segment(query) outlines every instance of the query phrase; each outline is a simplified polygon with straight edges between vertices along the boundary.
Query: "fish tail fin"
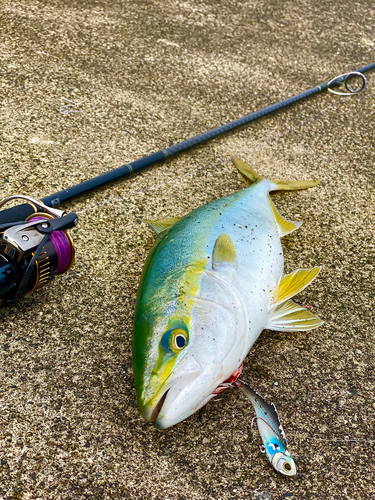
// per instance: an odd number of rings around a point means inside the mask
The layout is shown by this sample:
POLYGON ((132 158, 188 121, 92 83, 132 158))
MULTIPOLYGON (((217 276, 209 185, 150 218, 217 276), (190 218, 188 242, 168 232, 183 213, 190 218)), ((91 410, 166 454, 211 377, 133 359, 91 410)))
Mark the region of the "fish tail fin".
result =
MULTIPOLYGON (((268 179, 273 185, 270 190, 272 191, 281 190, 301 190, 310 188, 315 186, 319 184, 321 180, 299 181, 283 181, 272 179, 268 179)), ((243 161, 235 156, 232 160, 233 163, 237 168, 245 177, 249 179, 252 184, 264 178, 256 172, 248 165, 243 161)))
POLYGON ((320 183, 321 181, 320 179, 316 180, 302 181, 283 181, 271 179, 268 179, 276 186, 272 188, 271 187, 271 191, 284 190, 292 191, 297 190, 302 190, 314 187, 320 183))
POLYGON ((287 300, 286 302, 278 306, 274 311, 267 325, 267 329, 284 332, 305 331, 311 330, 321 326, 324 322, 323 320, 311 313, 291 300, 287 300))
POLYGON ((251 183, 254 183, 264 178, 261 176, 242 160, 236 157, 233 157, 231 161, 236 167, 246 178, 250 180, 251 183))
POLYGON ((318 275, 322 268, 320 265, 315 267, 306 269, 298 269, 295 271, 280 278, 279 282, 274 294, 272 302, 273 305, 278 305, 293 297, 295 295, 300 292, 310 284, 318 275))
POLYGON ((310 284, 316 277, 321 269, 320 265, 309 269, 299 269, 281 278, 278 285, 273 298, 272 303, 274 307, 268 323, 267 328, 279 331, 287 331, 308 330, 316 328, 324 322, 308 311, 304 308, 294 303, 290 299, 310 284))

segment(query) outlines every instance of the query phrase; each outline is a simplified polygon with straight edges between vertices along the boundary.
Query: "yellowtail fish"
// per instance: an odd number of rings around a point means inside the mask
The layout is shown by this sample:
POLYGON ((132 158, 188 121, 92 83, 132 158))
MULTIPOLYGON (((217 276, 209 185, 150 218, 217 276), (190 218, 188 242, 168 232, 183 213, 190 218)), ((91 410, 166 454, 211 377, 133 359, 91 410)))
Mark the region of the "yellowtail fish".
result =
POLYGON ((264 329, 288 332, 314 329, 323 323, 320 319, 290 299, 306 287, 319 273, 320 267, 301 269, 283 276, 283 254, 280 238, 298 228, 301 223, 284 219, 276 209, 269 195, 270 191, 306 189, 317 185, 319 181, 279 181, 262 178, 241 160, 233 159, 234 164, 251 181, 251 186, 232 195, 201 206, 182 218, 147 221, 157 234, 158 238, 146 261, 139 289, 136 308, 133 345, 133 360, 137 398, 140 410, 144 418, 161 429, 167 428, 189 417, 222 390, 234 384, 241 371, 243 361, 250 349, 264 329))

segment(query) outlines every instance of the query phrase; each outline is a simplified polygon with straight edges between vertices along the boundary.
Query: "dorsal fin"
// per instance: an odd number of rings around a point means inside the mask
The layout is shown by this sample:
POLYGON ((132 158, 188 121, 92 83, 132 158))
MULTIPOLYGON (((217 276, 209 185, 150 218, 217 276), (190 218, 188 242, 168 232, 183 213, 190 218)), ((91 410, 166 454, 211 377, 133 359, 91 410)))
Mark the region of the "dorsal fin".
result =
POLYGON ((314 315, 304 308, 298 305, 291 300, 287 300, 286 302, 280 305, 273 311, 266 328, 271 330, 289 332, 310 330, 318 327, 324 323, 320 318, 314 315))
POLYGON ((166 219, 153 220, 143 219, 143 221, 147 223, 156 234, 160 237, 164 234, 163 233, 170 229, 173 225, 181 219, 182 218, 164 218, 166 219))
POLYGON ((212 264, 213 268, 217 267, 221 263, 228 263, 233 264, 236 262, 237 254, 235 247, 230 237, 226 233, 222 233, 217 239, 215 243, 212 258, 212 264))
POLYGON ((278 305, 286 301, 301 291, 311 283, 321 270, 321 266, 317 266, 309 269, 299 269, 291 273, 280 278, 279 282, 272 301, 272 306, 278 305))
POLYGON ((288 220, 281 216, 281 215, 276 208, 271 199, 269 195, 268 197, 269 201, 279 233, 280 237, 282 237, 290 233, 299 228, 302 224, 301 222, 288 220))

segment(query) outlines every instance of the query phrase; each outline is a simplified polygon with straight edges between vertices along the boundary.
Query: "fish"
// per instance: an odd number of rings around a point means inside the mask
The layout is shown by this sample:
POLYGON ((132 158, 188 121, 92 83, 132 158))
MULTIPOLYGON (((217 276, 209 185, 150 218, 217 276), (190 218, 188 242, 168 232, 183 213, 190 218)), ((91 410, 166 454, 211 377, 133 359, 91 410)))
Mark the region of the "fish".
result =
POLYGON ((276 471, 286 476, 293 477, 297 475, 297 468, 293 458, 288 450, 288 446, 284 430, 280 421, 278 413, 274 404, 267 403, 259 393, 255 391, 247 384, 241 380, 237 380, 234 384, 234 386, 242 389, 252 404, 256 413, 256 419, 259 432, 261 436, 263 443, 261 447, 261 451, 266 454, 269 461, 276 471))
POLYGON ((233 385, 240 375, 245 357, 264 329, 286 332, 305 331, 319 327, 324 321, 290 299, 314 280, 322 268, 299 269, 285 276, 281 238, 300 227, 301 223, 287 219, 280 215, 270 197, 271 191, 308 189, 315 186, 321 181, 279 181, 262 177, 239 158, 233 158, 233 163, 250 182, 249 186, 229 196, 215 200, 194 210, 181 218, 170 218, 153 221, 145 220, 157 235, 156 243, 148 255, 141 278, 136 301, 133 335, 133 364, 136 394, 139 408, 144 419, 160 429, 165 429, 186 419, 222 391, 233 385))

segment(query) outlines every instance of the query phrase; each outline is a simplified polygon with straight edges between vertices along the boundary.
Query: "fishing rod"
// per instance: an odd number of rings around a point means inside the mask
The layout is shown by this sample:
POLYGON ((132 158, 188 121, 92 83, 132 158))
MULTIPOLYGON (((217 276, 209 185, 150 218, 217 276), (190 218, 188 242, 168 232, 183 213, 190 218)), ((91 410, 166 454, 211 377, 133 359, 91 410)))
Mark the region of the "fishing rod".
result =
POLYGON ((0 207, 12 200, 20 199, 27 202, 4 210, 0 211, 0 307, 17 304, 22 296, 44 286, 56 276, 68 271, 74 261, 74 246, 67 230, 78 224, 78 216, 73 212, 69 214, 55 208, 62 203, 139 170, 163 161, 167 158, 200 144, 220 135, 282 109, 311 96, 325 91, 344 96, 352 95, 362 91, 366 85, 366 77, 362 74, 375 68, 375 62, 357 70, 343 74, 317 86, 240 118, 156 152, 59 192, 46 197, 39 201, 27 196, 19 195, 9 197, 0 202, 0 207), (346 92, 334 90, 337 86, 345 86, 346 92))

